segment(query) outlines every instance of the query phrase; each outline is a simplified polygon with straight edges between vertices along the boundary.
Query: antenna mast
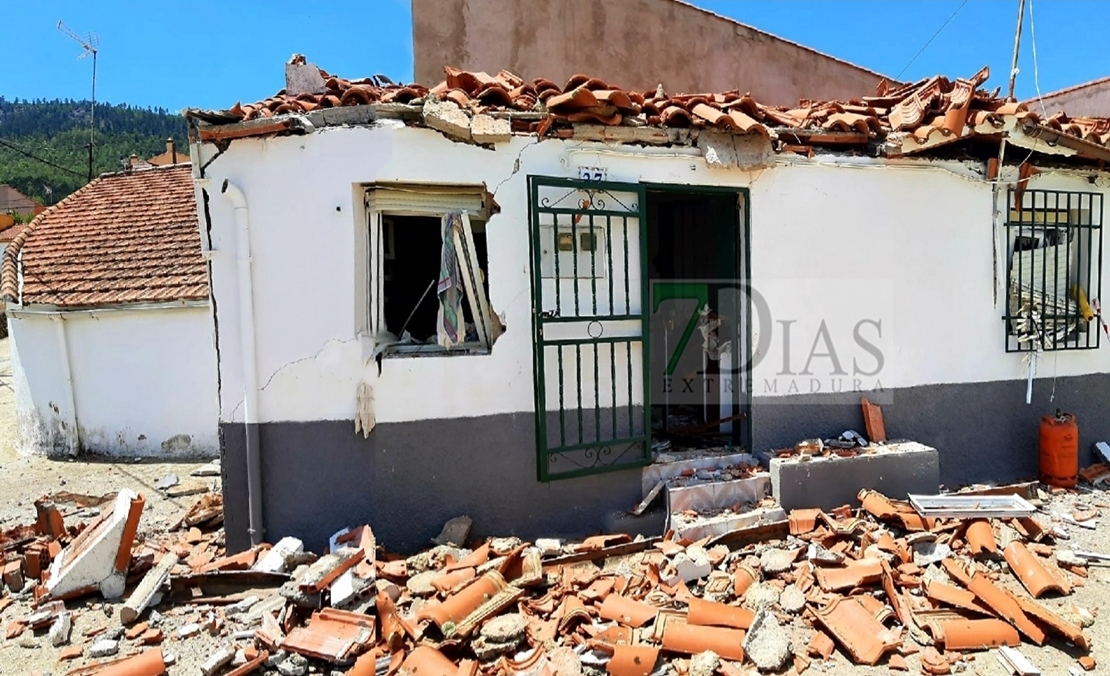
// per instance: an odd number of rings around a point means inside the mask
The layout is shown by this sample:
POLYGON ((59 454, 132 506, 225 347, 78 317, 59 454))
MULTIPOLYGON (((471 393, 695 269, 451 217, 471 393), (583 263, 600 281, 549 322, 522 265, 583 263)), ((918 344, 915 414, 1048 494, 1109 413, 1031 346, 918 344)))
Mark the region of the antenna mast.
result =
POLYGON ((83 59, 92 55, 92 95, 90 115, 90 139, 88 145, 88 181, 92 182, 94 167, 95 108, 96 102, 96 71, 99 37, 94 33, 88 33, 84 39, 59 20, 57 26, 61 32, 80 44, 84 51, 77 59, 83 59))

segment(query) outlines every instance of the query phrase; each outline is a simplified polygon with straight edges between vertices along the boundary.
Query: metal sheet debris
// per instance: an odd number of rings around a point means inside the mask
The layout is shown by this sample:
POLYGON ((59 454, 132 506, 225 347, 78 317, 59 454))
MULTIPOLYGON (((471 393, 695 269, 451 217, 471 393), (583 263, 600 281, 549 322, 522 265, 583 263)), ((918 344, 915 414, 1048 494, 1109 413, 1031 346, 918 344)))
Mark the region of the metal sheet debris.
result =
POLYGON ((921 516, 927 518, 1015 518, 1029 516, 1037 512, 1037 508, 1028 501, 1017 495, 982 495, 967 496, 955 494, 933 495, 921 495, 909 494, 909 502, 921 516))

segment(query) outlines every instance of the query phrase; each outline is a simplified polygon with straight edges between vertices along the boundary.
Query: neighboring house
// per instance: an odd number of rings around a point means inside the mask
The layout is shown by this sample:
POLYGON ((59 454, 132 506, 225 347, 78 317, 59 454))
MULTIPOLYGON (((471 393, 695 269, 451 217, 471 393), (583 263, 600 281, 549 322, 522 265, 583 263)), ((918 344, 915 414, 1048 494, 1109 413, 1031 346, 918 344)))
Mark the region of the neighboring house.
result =
POLYGON ((452 64, 464 70, 496 73, 501 67, 528 79, 546 77, 561 85, 579 72, 641 92, 661 86, 669 93, 721 92, 739 88, 764 103, 795 105, 801 99, 843 99, 872 93, 883 75, 678 0, 412 0, 414 69, 416 81, 429 86, 442 80, 442 64, 452 64))
POLYGON ((18 432, 17 449, 26 453, 75 454, 82 451, 114 455, 174 457, 215 454, 218 449, 218 395, 214 335, 205 261, 202 257, 193 182, 188 165, 102 175, 35 219, 7 248, 3 260, 0 290, 7 305, 18 432))
POLYGON ((176 164, 188 164, 190 160, 189 156, 184 153, 180 153, 176 150, 173 138, 166 139, 166 151, 150 158, 146 162, 155 166, 160 166, 176 164))
POLYGON ((1045 95, 1039 99, 1034 98, 1025 102, 1029 109, 1041 112, 1042 103, 1049 116, 1066 110, 1070 115, 1081 116, 1110 116, 1110 77, 1104 77, 1085 83, 1062 89, 1045 95))
MULTIPOLYGON (((9 224, 0 231, 0 256, 1 258, 6 247, 28 226, 24 224, 9 224)), ((0 225, 3 225, 3 218, 0 216, 0 225)))
POLYGON ((46 208, 13 187, 5 184, 0 184, 0 214, 11 215, 17 215, 24 217, 41 214, 46 208))
POLYGON ((605 88, 583 76, 569 87, 449 69, 448 81, 429 90, 318 76, 318 94, 297 91, 303 72, 278 97, 220 112, 188 111, 216 309, 227 539, 231 548, 293 534, 317 544, 346 524, 368 522, 392 548, 419 548, 447 518, 468 514, 482 533, 578 535, 599 529, 604 514, 633 507, 641 498, 640 467, 652 460, 652 442, 689 429, 759 453, 862 427, 861 394, 884 406, 888 434, 938 447, 945 485, 1035 475, 1039 418, 1060 408, 1078 415, 1084 462, 1091 442, 1110 437, 1104 404, 1110 366, 1098 320, 1086 322, 1087 299, 1101 295, 1103 204, 1110 190, 1110 119, 1046 119, 979 89, 987 72, 968 80, 931 79, 847 103, 815 102, 796 110, 766 106, 738 92, 675 99, 605 88), (1025 405, 1030 347, 1037 347, 1031 405, 1025 405), (1010 147, 1001 170, 996 160, 1002 137, 1010 147))

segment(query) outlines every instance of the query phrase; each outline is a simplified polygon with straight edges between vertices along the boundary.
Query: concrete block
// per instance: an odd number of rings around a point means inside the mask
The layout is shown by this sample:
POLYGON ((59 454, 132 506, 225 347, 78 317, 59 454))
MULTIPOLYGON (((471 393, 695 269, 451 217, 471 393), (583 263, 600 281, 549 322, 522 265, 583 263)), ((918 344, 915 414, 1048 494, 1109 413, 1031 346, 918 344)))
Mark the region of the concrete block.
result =
POLYGON ((467 141, 471 140, 470 125, 471 121, 470 116, 451 101, 438 101, 430 96, 423 106, 423 114, 425 125, 454 137, 467 141))
POLYGON ((309 63, 291 61, 285 65, 286 87, 286 93, 291 96, 297 96, 304 93, 315 94, 321 94, 325 92, 325 81, 320 72, 319 68, 309 63))
POLYGON ((286 562, 291 556, 303 552, 303 541, 293 537, 285 537, 272 547, 252 568, 257 571, 276 573, 286 572, 286 562))
POLYGON ((847 458, 836 456, 811 458, 803 461, 798 458, 770 459, 772 493, 783 509, 814 508, 830 509, 843 505, 859 506, 857 495, 863 489, 873 489, 895 499, 906 499, 907 493, 936 494, 939 490, 940 478, 939 455, 936 449, 914 442, 904 442, 883 447, 884 451, 847 458))
POLYGON ((484 114, 477 114, 472 118, 470 129, 473 140, 480 144, 491 144, 507 142, 511 139, 511 125, 508 119, 495 118, 484 114))
POLYGON ((130 489, 120 490, 112 511, 102 515, 61 552, 49 569, 50 576, 46 586, 47 594, 54 598, 69 597, 97 590, 106 598, 115 599, 123 595, 133 544, 144 504, 143 498, 130 489))

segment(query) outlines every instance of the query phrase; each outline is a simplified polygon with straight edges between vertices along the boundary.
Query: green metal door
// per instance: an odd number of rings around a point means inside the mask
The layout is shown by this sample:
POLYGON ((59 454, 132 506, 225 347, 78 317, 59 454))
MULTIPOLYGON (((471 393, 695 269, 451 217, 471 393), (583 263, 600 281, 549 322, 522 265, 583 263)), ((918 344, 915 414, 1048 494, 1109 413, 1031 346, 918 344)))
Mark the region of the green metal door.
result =
POLYGON ((645 193, 641 185, 530 176, 529 181, 532 271, 534 370, 538 473, 541 482, 642 466, 650 458, 650 408, 648 394, 648 295, 647 291, 645 193))

